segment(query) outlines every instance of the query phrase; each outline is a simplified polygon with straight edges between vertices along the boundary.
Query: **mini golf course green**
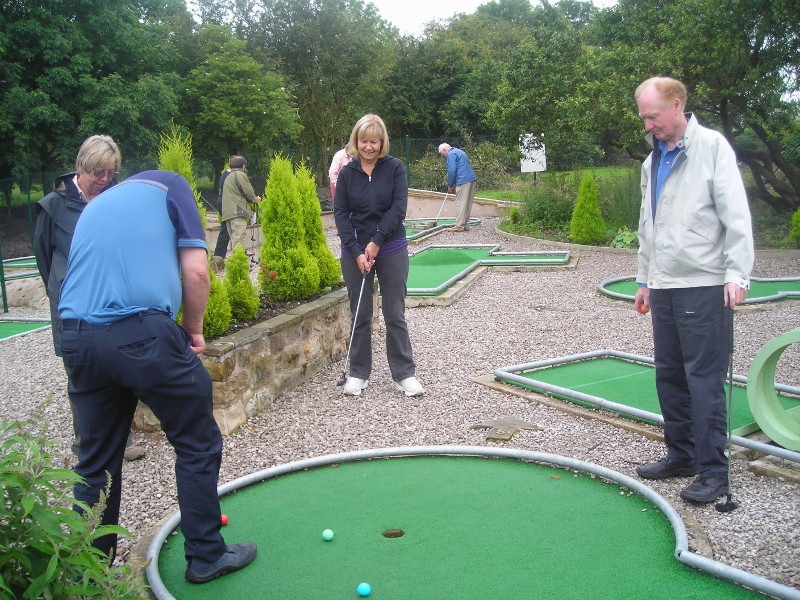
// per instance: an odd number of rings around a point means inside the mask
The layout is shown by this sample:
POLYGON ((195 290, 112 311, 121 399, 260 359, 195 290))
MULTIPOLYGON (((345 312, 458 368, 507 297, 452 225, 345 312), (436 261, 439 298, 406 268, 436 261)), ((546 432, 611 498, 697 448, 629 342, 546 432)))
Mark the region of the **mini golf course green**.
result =
MULTIPOLYGON (((255 541, 259 553, 250 567, 200 586, 184 581, 185 562, 179 514, 173 515, 149 544, 147 576, 156 599, 198 600, 228 598, 290 599, 358 598, 357 585, 368 582, 375 600, 559 598, 704 599, 732 599, 763 597, 731 581, 708 574, 721 567, 746 577, 756 577, 689 552, 684 524, 668 502, 638 481, 596 465, 540 453, 491 448, 433 446, 362 451, 289 463, 234 481, 220 489, 222 511, 230 520, 222 530, 228 543, 255 541), (325 528, 335 532, 331 542, 321 538, 325 528)), ((757 577, 767 585, 782 586, 757 577)))
MULTIPOLYGON (((537 392, 544 392, 552 396, 578 404, 611 411, 622 416, 658 424, 661 414, 655 382, 655 367, 651 358, 626 354, 612 350, 600 350, 592 352, 533 363, 498 368, 494 372, 496 380, 537 392)), ((738 385, 733 386, 731 417, 731 435, 743 436, 760 429, 751 411, 745 377, 734 375, 733 379, 738 385)), ((785 410, 800 417, 800 388, 775 384, 777 400, 785 410)))
POLYGON ((441 294, 458 281, 480 266, 563 266, 570 263, 570 251, 553 251, 508 253, 499 251, 500 245, 432 245, 410 255, 409 275, 407 280, 408 296, 433 296, 441 294))
POLYGON ((51 325, 49 320, 12 320, 0 319, 0 342, 7 339, 50 328, 51 325))
MULTIPOLYGON (((406 237, 409 242, 416 241, 442 231, 455 225, 455 218, 415 218, 413 219, 405 219, 404 222, 406 233, 406 237)), ((479 218, 471 217, 468 222, 469 227, 479 226, 481 222, 479 218)))
MULTIPOLYGON (((580 405, 609 410, 624 417, 634 418, 657 424, 650 416, 661 414, 656 391, 654 363, 651 358, 629 355, 611 350, 600 351, 534 363, 498 368, 494 373, 497 380, 538 392, 542 392, 580 405)), ((731 421, 732 435, 743 436, 760 429, 751 411, 746 384, 747 378, 734 375, 734 381, 739 384, 733 386, 731 421)), ((776 385, 781 392, 776 395, 784 409, 800 414, 800 388, 776 385)))
MULTIPOLYGON (((741 304, 748 304, 777 301, 792 298, 800 298, 800 278, 771 278, 761 279, 752 277, 747 299, 741 304)), ((635 280, 635 276, 626 276, 608 280, 601 283, 598 288, 601 293, 612 298, 633 301, 639 285, 635 280)))

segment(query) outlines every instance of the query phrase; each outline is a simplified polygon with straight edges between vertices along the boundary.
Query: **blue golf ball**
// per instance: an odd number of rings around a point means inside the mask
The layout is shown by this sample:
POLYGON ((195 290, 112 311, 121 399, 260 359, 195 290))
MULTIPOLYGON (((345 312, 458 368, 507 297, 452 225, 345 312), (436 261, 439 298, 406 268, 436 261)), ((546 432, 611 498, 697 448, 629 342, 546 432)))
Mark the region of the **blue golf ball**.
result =
POLYGON ((326 529, 322 532, 322 536, 325 541, 329 541, 333 539, 334 535, 334 532, 330 529, 326 529))
POLYGON ((371 592, 371 587, 368 583, 364 582, 359 584, 357 590, 359 594, 363 597, 364 597, 368 596, 371 592))

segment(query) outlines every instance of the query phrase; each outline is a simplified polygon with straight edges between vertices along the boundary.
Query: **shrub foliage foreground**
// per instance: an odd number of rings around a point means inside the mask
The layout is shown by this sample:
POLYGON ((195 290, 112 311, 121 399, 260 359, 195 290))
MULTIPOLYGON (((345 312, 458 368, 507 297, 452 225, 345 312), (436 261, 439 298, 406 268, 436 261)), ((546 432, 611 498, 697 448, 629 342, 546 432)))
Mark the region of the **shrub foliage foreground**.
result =
POLYGON ((73 486, 81 478, 70 470, 53 466, 53 455, 48 452, 48 447, 54 444, 43 437, 46 425, 0 422, 0 484, 2 488, 2 505, 0 509, 0 591, 0 599, 45 599, 49 600, 99 598, 106 600, 139 598, 144 585, 135 581, 138 572, 128 566, 112 568, 104 554, 90 545, 93 539, 111 533, 129 535, 123 527, 99 525, 101 511, 100 504, 96 509, 75 501, 72 495, 73 486))

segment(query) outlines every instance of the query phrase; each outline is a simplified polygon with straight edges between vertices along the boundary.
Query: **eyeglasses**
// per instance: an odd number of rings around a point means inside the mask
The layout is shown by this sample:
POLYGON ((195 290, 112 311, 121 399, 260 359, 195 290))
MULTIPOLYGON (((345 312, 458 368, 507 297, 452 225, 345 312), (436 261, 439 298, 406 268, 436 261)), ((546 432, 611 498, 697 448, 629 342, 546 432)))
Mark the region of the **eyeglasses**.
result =
POLYGON ((103 178, 106 174, 110 180, 117 176, 119 172, 114 170, 109 170, 101 169, 99 170, 91 170, 92 175, 97 178, 103 178))

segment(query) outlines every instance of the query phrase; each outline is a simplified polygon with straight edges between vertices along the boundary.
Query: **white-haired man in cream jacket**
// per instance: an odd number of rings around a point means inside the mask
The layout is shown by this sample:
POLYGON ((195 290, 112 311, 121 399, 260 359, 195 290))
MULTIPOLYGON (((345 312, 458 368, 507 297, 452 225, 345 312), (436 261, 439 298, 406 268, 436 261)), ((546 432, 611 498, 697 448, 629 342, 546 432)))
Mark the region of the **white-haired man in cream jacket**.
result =
POLYGON ((645 312, 652 307, 652 316, 657 392, 664 422, 666 455, 661 461, 637 467, 638 476, 649 479, 698 476, 680 495, 681 499, 707 504, 728 493, 728 458, 725 454, 726 428, 725 383, 729 354, 732 348, 732 309, 746 299, 754 256, 751 219, 745 191, 733 149, 721 133, 701 126, 694 115, 684 113, 687 91, 681 82, 664 76, 645 80, 636 90, 635 96, 653 151, 643 164, 641 174, 642 202, 640 214, 636 310, 645 312))

